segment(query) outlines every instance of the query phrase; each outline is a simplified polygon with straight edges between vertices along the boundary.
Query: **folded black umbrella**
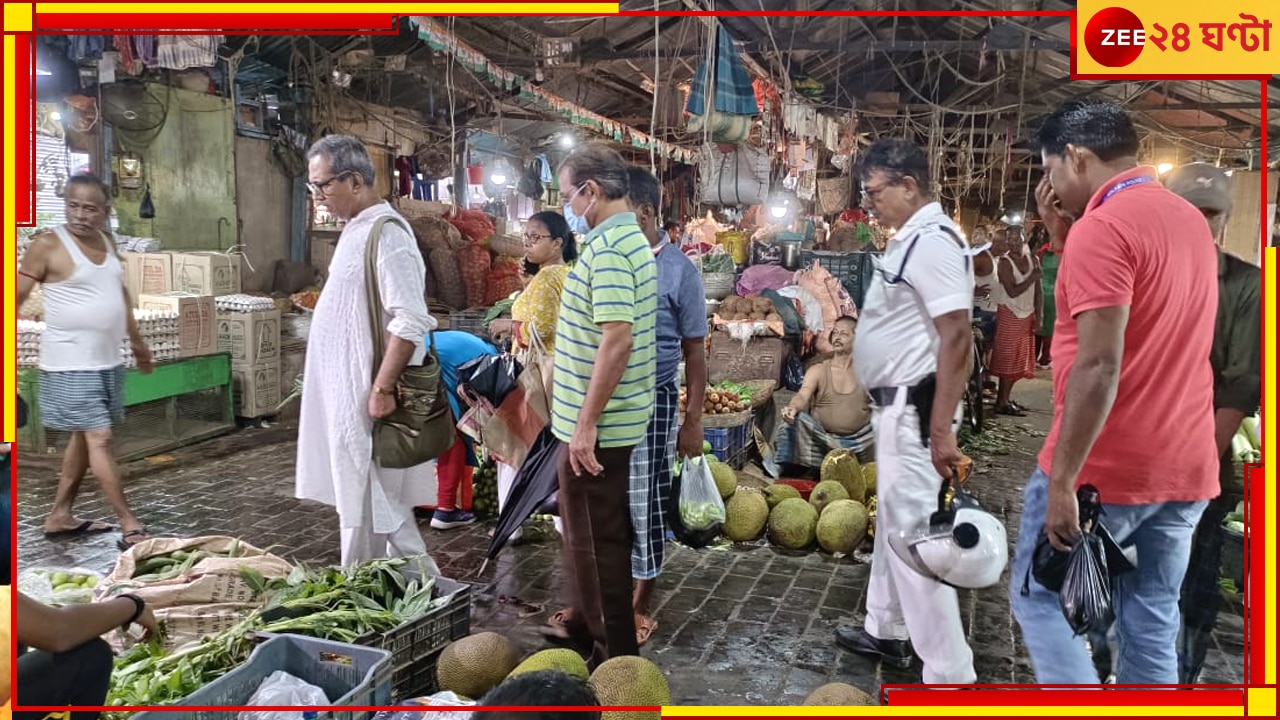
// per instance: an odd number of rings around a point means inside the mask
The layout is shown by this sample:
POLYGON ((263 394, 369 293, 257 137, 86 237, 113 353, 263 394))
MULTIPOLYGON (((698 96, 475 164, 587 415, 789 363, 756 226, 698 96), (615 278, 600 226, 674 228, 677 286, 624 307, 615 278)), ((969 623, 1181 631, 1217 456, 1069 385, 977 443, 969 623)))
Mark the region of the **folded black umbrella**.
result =
POLYGON ((512 535, 553 495, 558 491, 558 462, 565 447, 553 434, 549 425, 536 437, 524 462, 519 469, 499 517, 488 551, 485 563, 480 570, 481 574, 489 561, 496 557, 512 535))
POLYGON ((517 387, 517 382, 523 367, 514 357, 508 354, 502 355, 484 355, 459 366, 457 371, 459 383, 465 386, 469 392, 490 402, 495 408, 499 406, 509 393, 517 387))

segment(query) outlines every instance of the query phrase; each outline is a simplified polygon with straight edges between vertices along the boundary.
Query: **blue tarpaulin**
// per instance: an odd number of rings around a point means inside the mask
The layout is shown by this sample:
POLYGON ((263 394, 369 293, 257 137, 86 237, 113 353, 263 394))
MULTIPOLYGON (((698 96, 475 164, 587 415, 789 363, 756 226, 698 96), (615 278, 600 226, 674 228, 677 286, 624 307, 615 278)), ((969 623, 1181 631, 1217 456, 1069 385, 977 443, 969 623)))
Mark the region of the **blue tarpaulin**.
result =
MULTIPOLYGON (((759 111, 749 75, 728 32, 723 25, 718 25, 714 57, 714 74, 712 80, 715 96, 715 110, 719 113, 756 116, 759 111)), ((686 110, 695 115, 704 115, 706 88, 709 74, 704 60, 699 66, 693 79, 686 110)))

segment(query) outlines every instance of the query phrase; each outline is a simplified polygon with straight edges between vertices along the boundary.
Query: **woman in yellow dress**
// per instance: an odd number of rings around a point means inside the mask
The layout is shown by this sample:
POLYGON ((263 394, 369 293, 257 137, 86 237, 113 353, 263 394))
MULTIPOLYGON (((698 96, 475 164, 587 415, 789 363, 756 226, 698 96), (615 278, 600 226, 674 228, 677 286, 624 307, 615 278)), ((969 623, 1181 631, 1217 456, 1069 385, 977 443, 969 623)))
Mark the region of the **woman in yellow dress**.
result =
MULTIPOLYGON (((513 351, 527 366, 531 348, 539 341, 548 354, 540 359, 546 388, 551 389, 551 366, 549 353, 553 350, 561 296, 571 265, 577 258, 577 245, 573 234, 562 214, 552 211, 544 211, 531 216, 526 222, 523 236, 525 271, 533 276, 512 305, 510 319, 495 319, 489 326, 490 333, 496 339, 505 336, 512 337, 513 351)), ((504 508, 518 469, 499 461, 497 479, 499 512, 504 508)), ((519 539, 518 530, 512 539, 519 539)))
POLYGON ((545 211, 534 215, 526 222, 523 237, 525 269, 532 277, 524 291, 520 293, 512 306, 510 319, 498 318, 489 325, 490 333, 496 338, 510 335, 517 350, 529 350, 535 333, 549 352, 553 348, 561 296, 570 267, 577 257, 577 246, 574 237, 562 215, 553 211, 545 211))

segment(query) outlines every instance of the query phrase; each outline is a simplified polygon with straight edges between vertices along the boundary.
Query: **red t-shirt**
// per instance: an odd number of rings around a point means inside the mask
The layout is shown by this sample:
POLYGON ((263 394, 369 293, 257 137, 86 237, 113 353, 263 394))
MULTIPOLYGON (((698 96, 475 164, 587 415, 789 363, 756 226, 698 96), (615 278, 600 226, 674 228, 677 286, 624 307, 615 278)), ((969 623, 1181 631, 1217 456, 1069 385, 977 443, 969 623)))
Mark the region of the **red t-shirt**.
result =
POLYGON ((1136 504, 1210 499, 1219 493, 1217 452, 1214 438, 1213 377, 1209 359, 1214 330, 1218 288, 1216 248, 1206 221, 1197 209, 1156 182, 1152 168, 1141 167, 1118 175, 1095 193, 1082 217, 1070 228, 1054 290, 1058 312, 1054 333, 1053 358, 1054 422, 1039 458, 1040 467, 1049 473, 1058 439, 1067 387, 1078 349, 1077 315, 1105 307, 1128 306, 1130 310, 1116 401, 1076 482, 1097 486, 1103 503, 1136 504), (1135 177, 1152 179, 1123 187, 1107 198, 1109 191, 1135 177))

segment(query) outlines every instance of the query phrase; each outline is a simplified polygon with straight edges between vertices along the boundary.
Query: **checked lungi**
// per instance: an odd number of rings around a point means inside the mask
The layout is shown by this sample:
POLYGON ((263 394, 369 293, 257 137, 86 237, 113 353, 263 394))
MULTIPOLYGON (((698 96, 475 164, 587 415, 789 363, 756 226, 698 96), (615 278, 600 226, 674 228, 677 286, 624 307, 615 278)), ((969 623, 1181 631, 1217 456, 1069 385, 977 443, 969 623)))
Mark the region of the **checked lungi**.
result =
POLYGON ((1029 379, 1035 377, 1035 346, 1034 315, 1019 319, 1006 306, 1002 305, 997 309, 997 315, 994 348, 988 372, 998 378, 1006 380, 1029 379))
POLYGON ((68 432, 80 432, 106 429, 123 421, 125 413, 124 395, 125 369, 123 365, 108 369, 80 371, 41 371, 39 377, 38 401, 41 423, 45 428, 68 432))
POLYGON ((672 465, 676 449, 676 418, 679 400, 678 386, 674 383, 656 387, 655 399, 656 405, 644 438, 631 455, 629 503, 635 533, 631 557, 633 579, 655 579, 660 572, 663 561, 667 525, 666 510, 673 487, 672 465))
POLYGON ((778 428, 775 435, 773 465, 777 468, 786 463, 808 468, 820 468, 827 454, 833 450, 840 449, 852 450, 861 464, 875 461, 875 435, 870 423, 860 430, 849 436, 838 436, 826 431, 813 416, 806 412, 799 412, 791 425, 779 419, 778 428))

